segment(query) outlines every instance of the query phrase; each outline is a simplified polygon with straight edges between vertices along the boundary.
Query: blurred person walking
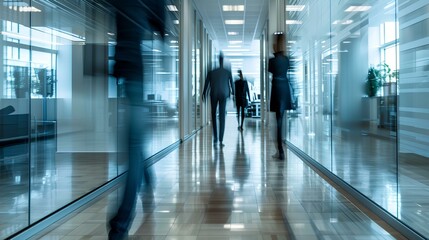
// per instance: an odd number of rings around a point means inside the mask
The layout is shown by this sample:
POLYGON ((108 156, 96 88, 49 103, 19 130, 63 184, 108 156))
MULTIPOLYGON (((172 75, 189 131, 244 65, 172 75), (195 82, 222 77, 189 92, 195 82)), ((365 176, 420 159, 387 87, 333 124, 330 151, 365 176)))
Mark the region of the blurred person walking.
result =
POLYGON ((133 220, 137 194, 144 178, 146 187, 151 185, 148 168, 144 166, 144 161, 149 155, 144 151, 148 143, 141 140, 150 138, 149 133, 146 129, 150 129, 148 125, 149 120, 145 111, 143 104, 143 65, 141 44, 143 37, 145 31, 158 31, 162 37, 165 29, 164 25, 165 3, 163 0, 110 0, 115 9, 117 38, 117 43, 115 47, 115 62, 113 75, 118 79, 123 79, 126 98, 124 103, 126 110, 125 126, 126 155, 128 159, 128 169, 124 193, 119 207, 114 217, 110 219, 109 239, 124 239, 127 237, 129 228, 133 220))
POLYGON ((272 75, 271 97, 270 102, 270 111, 275 112, 276 116, 276 121, 277 129, 276 133, 277 143, 277 153, 273 157, 284 161, 285 157, 282 142, 282 125, 283 121, 284 111, 293 109, 292 105, 291 96, 291 91, 288 76, 287 78, 287 73, 290 67, 289 58, 285 54, 285 37, 284 33, 274 34, 274 42, 273 46, 274 54, 274 58, 270 58, 268 65, 268 70, 272 75))
POLYGON ((203 102, 205 99, 210 87, 211 112, 211 116, 213 133, 213 143, 216 145, 219 139, 220 146, 224 146, 223 141, 224 132, 225 128, 226 106, 226 101, 229 96, 234 94, 234 88, 231 71, 225 68, 224 67, 224 57, 222 51, 219 55, 219 61, 220 67, 213 70, 208 73, 205 83, 204 89, 202 95, 203 102), (217 122, 216 117, 218 104, 219 106, 219 126, 220 124, 219 134, 217 131, 217 122))
POLYGON ((234 82, 235 86, 235 100, 237 111, 237 123, 239 124, 238 129, 238 130, 242 131, 243 130, 243 126, 245 115, 245 109, 248 105, 248 101, 250 101, 250 93, 247 81, 243 78, 242 70, 238 70, 239 79, 238 80, 234 82), (241 125, 240 122, 240 114, 241 116, 241 125))

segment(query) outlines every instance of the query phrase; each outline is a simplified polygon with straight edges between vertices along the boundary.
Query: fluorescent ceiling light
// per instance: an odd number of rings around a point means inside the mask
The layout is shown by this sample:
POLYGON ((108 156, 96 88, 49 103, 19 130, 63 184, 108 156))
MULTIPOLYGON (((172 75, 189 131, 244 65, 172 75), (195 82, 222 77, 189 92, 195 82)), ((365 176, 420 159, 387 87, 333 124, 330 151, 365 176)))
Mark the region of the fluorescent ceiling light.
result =
POLYGON ((85 37, 81 36, 78 35, 73 33, 58 29, 46 27, 33 27, 33 29, 38 30, 45 33, 54 35, 55 36, 72 41, 76 41, 80 42, 85 41, 85 37))
POLYGON ((238 41, 229 41, 229 44, 239 44, 243 42, 240 40, 236 40, 238 41))
POLYGON ((367 11, 372 7, 370 6, 352 6, 348 7, 345 11, 346 12, 360 12, 367 11))
POLYGON ((232 36, 240 34, 237 32, 228 32, 228 35, 232 36))
POLYGON ((171 40, 170 43, 175 44, 179 43, 178 40, 171 40))
POLYGON ((239 48, 242 46, 240 45, 228 45, 228 48, 239 48))
POLYGON ((286 11, 303 11, 305 7, 305 5, 286 5, 286 11))
POLYGON ((20 12, 41 12, 41 10, 35 7, 31 6, 9 6, 9 9, 20 12))
POLYGON ((13 38, 35 42, 44 43, 42 44, 57 45, 62 45, 62 44, 54 42, 43 40, 45 39, 31 38, 27 36, 23 35, 22 35, 18 33, 6 32, 2 31, 1 34, 8 37, 13 38))
POLYGON ((244 20, 225 20, 225 24, 230 25, 235 25, 244 24, 244 20))
POLYGON ((332 23, 335 25, 339 24, 346 25, 353 23, 353 20, 336 20, 332 23))
POLYGON ((223 11, 244 11, 244 5, 223 5, 222 7, 223 11))
POLYGON ((225 50, 221 50, 224 52, 249 52, 249 49, 223 49, 225 50))
POLYGON ((179 20, 173 20, 173 23, 177 25, 179 24, 179 20))
POLYGON ((286 20, 286 24, 289 25, 303 24, 302 23, 302 21, 294 20, 286 20))
POLYGON ((167 5, 167 9, 172 12, 177 12, 178 10, 176 6, 177 5, 167 5))

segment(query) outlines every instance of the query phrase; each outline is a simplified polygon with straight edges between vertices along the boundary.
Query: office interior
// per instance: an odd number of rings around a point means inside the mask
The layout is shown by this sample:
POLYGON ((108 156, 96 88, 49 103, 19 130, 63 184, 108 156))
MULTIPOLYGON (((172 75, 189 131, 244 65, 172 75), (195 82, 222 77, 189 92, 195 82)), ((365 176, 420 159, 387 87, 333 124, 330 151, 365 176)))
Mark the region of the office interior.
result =
MULTIPOLYGON (((256 126, 274 126, 274 115, 269 110, 271 80, 267 68, 268 60, 272 55, 273 32, 283 31, 286 35, 287 52, 293 65, 289 77, 294 85, 298 97, 299 109, 286 113, 283 137, 289 150, 351 192, 363 203, 409 238, 428 239, 429 169, 429 103, 424 96, 428 93, 429 45, 427 39, 429 24, 429 0, 331 0, 327 1, 291 0, 241 1, 167 0, 167 34, 163 36, 147 31, 142 42, 142 57, 144 61, 144 100, 150 110, 146 113, 151 123, 150 138, 143 140, 153 163, 162 161, 162 156, 210 128, 210 106, 200 98, 207 72, 218 65, 217 58, 221 50, 235 78, 238 69, 242 69, 251 89, 251 100, 246 115, 256 126), (250 22, 257 19, 258 23, 239 23, 226 24, 226 20, 240 20, 250 22), (220 26, 226 34, 218 35, 220 26), (222 13, 222 19, 212 13, 222 13), (226 5, 217 11, 209 10, 226 5)), ((108 1, 69 0, 65 1, 35 0, 1 0, 0 5, 0 68, 4 72, 0 76, 0 238, 18 237, 22 234, 29 234, 45 221, 59 216, 64 209, 78 205, 92 194, 119 184, 127 170, 127 160, 121 155, 123 148, 122 136, 124 87, 122 81, 112 76, 116 36, 114 10, 108 1)), ((228 116, 235 113, 234 103, 228 102, 228 116)), ((256 127, 252 131, 270 131, 263 127, 256 127)))

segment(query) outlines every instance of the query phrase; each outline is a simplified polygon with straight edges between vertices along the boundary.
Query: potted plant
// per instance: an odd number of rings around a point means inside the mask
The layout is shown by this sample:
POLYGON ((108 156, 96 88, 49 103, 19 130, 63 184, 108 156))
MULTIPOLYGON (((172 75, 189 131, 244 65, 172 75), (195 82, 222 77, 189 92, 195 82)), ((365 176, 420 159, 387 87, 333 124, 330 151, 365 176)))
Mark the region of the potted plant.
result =
POLYGON ((13 79, 15 94, 16 98, 26 98, 29 90, 29 86, 28 69, 24 67, 15 67, 12 74, 13 74, 13 79))
POLYGON ((378 91, 382 85, 381 75, 380 70, 376 68, 373 66, 371 66, 368 70, 368 72, 366 82, 366 90, 367 94, 369 97, 373 97, 376 96, 378 91))

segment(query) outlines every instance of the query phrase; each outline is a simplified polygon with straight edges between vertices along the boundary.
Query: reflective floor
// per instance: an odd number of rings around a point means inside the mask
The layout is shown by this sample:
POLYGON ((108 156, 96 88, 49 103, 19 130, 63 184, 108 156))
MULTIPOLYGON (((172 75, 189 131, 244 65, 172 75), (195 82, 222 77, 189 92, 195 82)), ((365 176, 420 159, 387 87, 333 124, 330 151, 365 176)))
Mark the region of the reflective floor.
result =
MULTIPOLYGON (((271 157, 275 152, 272 130, 262 126, 259 119, 246 119, 244 130, 238 132, 235 116, 228 116, 224 148, 212 144, 210 127, 204 128, 194 137, 151 167, 156 182, 153 192, 142 190, 138 200, 135 219, 129 233, 131 239, 293 239, 406 239, 388 228, 384 228, 370 218, 292 153, 288 151, 286 160, 280 161, 271 157)), ((107 239, 106 221, 115 209, 121 188, 107 193, 96 201, 67 219, 49 229, 33 239, 107 239)))

